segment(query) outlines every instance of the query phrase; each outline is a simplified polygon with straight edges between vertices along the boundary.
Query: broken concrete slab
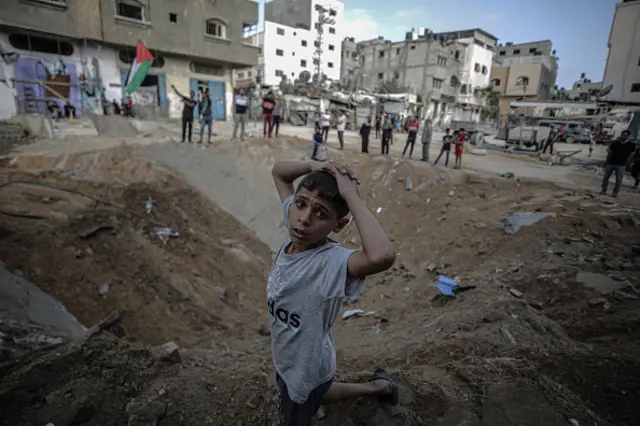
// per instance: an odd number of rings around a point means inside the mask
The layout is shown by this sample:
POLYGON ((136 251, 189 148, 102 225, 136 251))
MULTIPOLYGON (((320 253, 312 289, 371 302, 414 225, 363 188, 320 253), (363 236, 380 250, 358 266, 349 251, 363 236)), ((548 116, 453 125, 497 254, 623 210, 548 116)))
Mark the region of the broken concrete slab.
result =
POLYGON ((625 286, 625 282, 616 281, 605 275, 596 273, 580 272, 576 276, 576 281, 584 286, 594 290, 602 294, 607 294, 617 290, 619 290, 625 286))

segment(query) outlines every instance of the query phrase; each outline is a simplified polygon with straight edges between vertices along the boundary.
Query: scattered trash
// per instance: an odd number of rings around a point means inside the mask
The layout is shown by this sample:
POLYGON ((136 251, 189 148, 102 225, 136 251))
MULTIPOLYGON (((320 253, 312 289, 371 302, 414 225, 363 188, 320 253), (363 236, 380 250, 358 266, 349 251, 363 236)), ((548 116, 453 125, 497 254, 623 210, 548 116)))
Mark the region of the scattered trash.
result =
POLYGON ((439 289, 443 295, 454 297, 456 297, 456 294, 460 292, 476 288, 476 285, 464 285, 458 284, 455 280, 450 278, 443 275, 440 275, 438 284, 434 284, 433 286, 439 289))
POLYGON ((149 197, 146 203, 145 207, 146 211, 147 216, 148 215, 151 213, 153 206, 153 201, 151 197, 149 197))
POLYGON ((524 294, 516 289, 512 288, 510 290, 509 288, 509 293, 513 296, 517 298, 521 298, 523 295, 524 294))
POLYGON ((99 287, 99 291, 100 295, 105 296, 109 292, 110 288, 110 282, 109 284, 108 282, 103 284, 99 287))
POLYGON ((506 327, 502 327, 501 326, 500 331, 505 338, 513 345, 516 345, 517 342, 513 336, 506 327))
POLYGON ((344 311, 342 315, 342 319, 345 320, 351 317, 356 316, 358 317, 363 316, 369 316, 373 315, 377 312, 375 311, 371 311, 365 312, 364 310, 360 309, 351 309, 353 310, 348 310, 344 311))
POLYGON ((456 191, 452 190, 450 191, 449 191, 448 195, 451 197, 455 197, 456 195, 456 191))
POLYGON ((423 226, 419 226, 417 229, 416 233, 419 234, 423 232, 424 231, 424 227, 423 226))
POLYGON ((502 177, 508 179, 513 179, 515 178, 515 174, 511 172, 507 172, 500 175, 502 177))
POLYGON ((174 341, 170 341, 155 347, 150 350, 154 358, 158 360, 167 361, 171 363, 181 364, 182 362, 181 356, 179 351, 179 347, 174 341))
POLYGON ((171 236, 172 237, 178 237, 180 236, 179 232, 175 231, 170 228, 160 228, 155 230, 156 234, 161 241, 165 244, 167 243, 171 236))
POLYGON ((437 222, 441 222, 447 219, 447 215, 446 214, 442 216, 437 219, 437 222))
POLYGON ((574 426, 580 426, 579 422, 575 419, 571 418, 568 420, 571 425, 574 426))
POLYGON ((378 214, 381 213, 383 209, 381 208, 383 207, 379 207, 376 209, 376 213, 378 214))
POLYGON ((411 191, 413 186, 412 183, 410 176, 407 176, 405 179, 404 184, 405 182, 405 188, 407 191, 411 191))
POLYGON ((518 212, 514 213, 505 214, 500 217, 501 227, 507 234, 514 234, 523 227, 532 225, 549 216, 555 216, 555 213, 539 212, 518 212))

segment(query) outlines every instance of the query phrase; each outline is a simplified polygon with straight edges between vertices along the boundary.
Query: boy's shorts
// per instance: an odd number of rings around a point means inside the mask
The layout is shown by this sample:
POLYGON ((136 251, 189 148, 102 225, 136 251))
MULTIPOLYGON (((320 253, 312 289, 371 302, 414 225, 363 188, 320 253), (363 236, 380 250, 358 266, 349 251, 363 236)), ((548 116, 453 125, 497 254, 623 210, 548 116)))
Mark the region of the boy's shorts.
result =
POLYGON ((333 379, 315 388, 311 393, 305 403, 301 404, 296 403, 290 399, 286 384, 280 376, 276 374, 278 390, 277 399, 277 426, 311 426, 313 418, 319 409, 326 393, 329 389, 332 383, 333 379))

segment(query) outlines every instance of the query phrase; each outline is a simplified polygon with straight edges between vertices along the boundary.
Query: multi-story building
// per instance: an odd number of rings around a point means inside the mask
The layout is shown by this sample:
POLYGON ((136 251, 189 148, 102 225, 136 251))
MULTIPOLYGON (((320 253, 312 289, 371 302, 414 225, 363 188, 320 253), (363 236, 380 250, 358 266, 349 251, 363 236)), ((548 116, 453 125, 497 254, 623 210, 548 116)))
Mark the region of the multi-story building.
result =
POLYGON ((343 38, 344 4, 337 0, 273 0, 265 6, 264 34, 262 48, 263 63, 262 76, 262 84, 269 86, 279 85, 283 77, 294 81, 306 70, 312 77, 318 71, 332 81, 340 79, 341 59, 341 42, 343 38), (320 26, 318 24, 320 12, 317 8, 323 8, 328 22, 320 26), (323 30, 319 38, 319 27, 323 30), (323 53, 318 55, 318 49, 323 53))
POLYGON ((358 44, 353 37, 347 37, 342 41, 341 50, 341 58, 340 81, 343 87, 351 90, 355 89, 361 63, 358 48, 358 44))
POLYGON ((614 17, 608 41, 609 51, 603 78, 603 89, 612 86, 611 91, 603 98, 608 101, 622 103, 640 103, 640 67, 639 63, 640 53, 640 33, 638 29, 640 25, 640 0, 625 0, 616 5, 614 17))
POLYGON ((497 45, 497 53, 494 57, 495 62, 491 71, 491 86, 500 93, 500 112, 503 116, 509 113, 511 103, 517 100, 547 100, 552 98, 556 81, 558 67, 556 53, 550 40, 515 44, 509 42, 503 45, 497 45))
POLYGON ((218 120, 229 116, 232 104, 231 69, 256 65, 259 51, 253 37, 257 31, 258 4, 250 0, 192 0, 186 3, 168 0, 132 0, 2 0, 0 4, 0 45, 4 51, 21 55, 16 62, 0 61, 6 78, 14 88, 9 98, 0 92, 0 102, 2 111, 15 107, 14 97, 22 110, 31 112, 44 111, 44 100, 68 99, 76 106, 83 106, 89 97, 95 97, 103 88, 108 100, 121 98, 123 82, 134 56, 138 40, 142 40, 155 56, 153 65, 135 101, 142 105, 153 106, 159 113, 175 117, 180 117, 182 102, 170 89, 173 84, 183 95, 202 86, 209 88, 216 103, 214 114, 218 120))
POLYGON ((477 28, 475 29, 438 33, 434 34, 436 38, 446 41, 457 41, 465 46, 464 59, 460 80, 460 93, 458 97, 458 103, 464 107, 466 111, 470 113, 473 119, 476 119, 480 110, 485 104, 484 99, 479 90, 489 87, 491 70, 493 62, 493 57, 496 44, 498 39, 489 33, 481 29, 477 28))

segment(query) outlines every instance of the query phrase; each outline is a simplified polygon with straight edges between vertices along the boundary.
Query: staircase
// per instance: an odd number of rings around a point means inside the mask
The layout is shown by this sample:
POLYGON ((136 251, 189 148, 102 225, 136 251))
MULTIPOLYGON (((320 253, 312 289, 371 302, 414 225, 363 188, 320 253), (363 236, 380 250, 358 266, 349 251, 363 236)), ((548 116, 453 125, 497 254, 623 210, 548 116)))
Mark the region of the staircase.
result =
POLYGON ((70 119, 61 119, 52 121, 53 132, 54 138, 81 137, 98 136, 98 132, 92 120, 88 117, 83 116, 70 119))

